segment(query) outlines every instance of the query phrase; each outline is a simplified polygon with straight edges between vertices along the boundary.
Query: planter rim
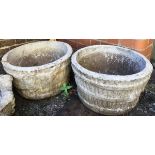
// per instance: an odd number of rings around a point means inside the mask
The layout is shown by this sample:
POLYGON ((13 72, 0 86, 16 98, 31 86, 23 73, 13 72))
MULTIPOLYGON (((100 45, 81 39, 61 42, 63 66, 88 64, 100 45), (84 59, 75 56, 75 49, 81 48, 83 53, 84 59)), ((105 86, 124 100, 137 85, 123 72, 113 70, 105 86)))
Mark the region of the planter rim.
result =
POLYGON ((119 46, 111 45, 91 45, 93 46, 88 46, 80 49, 75 52, 72 56, 71 60, 72 64, 73 65, 71 66, 76 68, 85 75, 88 75, 94 78, 101 79, 101 80, 114 81, 133 81, 142 78, 146 78, 144 77, 151 73, 152 73, 153 67, 149 60, 146 57, 139 53, 134 50, 127 48, 119 46), (77 62, 77 55, 81 52, 86 49, 86 50, 89 49, 93 48, 97 48, 100 47, 104 48, 104 47, 108 48, 112 48, 116 50, 123 50, 127 52, 129 52, 129 50, 136 55, 140 56, 146 63, 145 67, 139 72, 134 74, 128 75, 111 75, 107 74, 99 73, 92 71, 89 70, 85 68, 77 62))
POLYGON ((31 71, 29 72, 34 71, 41 70, 51 68, 57 65, 66 60, 72 55, 72 51, 73 51, 71 46, 68 44, 64 42, 58 41, 39 41, 35 42, 22 45, 13 49, 9 51, 3 56, 1 61, 3 65, 6 68, 17 71, 31 71), (44 43, 48 43, 52 45, 53 43, 57 43, 64 44, 62 45, 67 47, 67 51, 65 55, 54 61, 43 65, 37 66, 24 67, 18 66, 13 65, 8 62, 8 58, 7 60, 9 54, 13 52, 15 51, 13 50, 15 50, 22 47, 35 44, 37 45, 38 44, 42 44, 44 43))

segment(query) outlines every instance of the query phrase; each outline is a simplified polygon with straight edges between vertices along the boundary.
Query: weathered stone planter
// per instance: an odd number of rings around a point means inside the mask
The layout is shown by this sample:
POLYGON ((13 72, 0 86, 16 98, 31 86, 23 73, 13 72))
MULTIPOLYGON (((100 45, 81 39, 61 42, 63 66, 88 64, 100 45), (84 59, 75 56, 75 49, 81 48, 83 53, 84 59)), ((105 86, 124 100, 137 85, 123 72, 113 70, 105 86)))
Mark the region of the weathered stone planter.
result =
POLYGON ((116 46, 102 45, 98 45, 94 46, 90 46, 81 49, 74 53, 72 57, 72 67, 75 74, 75 78, 77 86, 79 96, 83 103, 89 108, 94 111, 102 114, 111 115, 117 115, 122 114, 130 110, 135 107, 138 102, 140 94, 144 89, 149 79, 153 69, 151 63, 142 55, 132 50, 125 48, 116 46))
POLYGON ((19 93, 24 97, 28 99, 41 99, 56 95, 60 92, 60 88, 62 84, 68 81, 68 79, 70 68, 70 57, 72 53, 72 49, 70 45, 67 44, 62 42, 52 41, 41 41, 39 42, 31 43, 23 45, 12 50, 3 56, 2 61, 3 67, 6 72, 14 77, 13 83, 19 93))
POLYGON ((12 82, 13 78, 9 75, 0 75, 0 115, 12 115, 14 113, 15 109, 14 110, 15 105, 15 101, 14 96, 12 90, 12 82))

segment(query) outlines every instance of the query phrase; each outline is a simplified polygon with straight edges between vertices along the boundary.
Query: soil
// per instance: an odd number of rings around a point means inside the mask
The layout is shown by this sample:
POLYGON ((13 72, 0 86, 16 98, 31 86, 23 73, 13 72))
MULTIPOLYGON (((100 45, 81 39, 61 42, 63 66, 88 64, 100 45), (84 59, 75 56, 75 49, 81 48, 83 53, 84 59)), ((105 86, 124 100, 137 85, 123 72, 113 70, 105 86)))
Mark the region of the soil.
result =
MULTIPOLYGON (((79 99, 78 94, 77 96, 76 86, 75 82, 72 80, 71 85, 73 85, 73 87, 70 91, 68 97, 66 97, 62 94, 57 95, 57 96, 42 100, 37 100, 39 101, 33 100, 29 100, 25 99, 22 97, 14 90, 15 100, 16 103, 14 116, 19 116, 102 116, 90 110, 83 105, 79 99)), ((154 115, 155 117, 155 71, 154 71, 148 85, 147 86, 145 90, 141 95, 138 105, 133 110, 126 114, 124 115, 127 116, 150 116, 154 115)), ((0 65, 0 74, 4 73, 4 71, 0 65)), ((72 75, 71 79, 74 79, 73 76, 73 72, 72 75)))

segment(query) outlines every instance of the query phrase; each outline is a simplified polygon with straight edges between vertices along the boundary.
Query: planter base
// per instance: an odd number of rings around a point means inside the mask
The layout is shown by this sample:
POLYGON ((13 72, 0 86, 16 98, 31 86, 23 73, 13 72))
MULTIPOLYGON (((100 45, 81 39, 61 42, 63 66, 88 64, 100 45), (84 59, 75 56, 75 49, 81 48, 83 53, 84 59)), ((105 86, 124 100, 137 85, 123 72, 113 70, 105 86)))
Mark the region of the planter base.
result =
MULTIPOLYGON (((78 93, 78 95, 82 103, 88 108, 97 113, 99 113, 105 115, 121 115, 127 113, 133 109, 137 104, 139 100, 139 98, 136 99, 136 100, 129 103, 130 102, 126 103, 121 103, 125 105, 127 106, 125 106, 122 108, 106 107, 101 106, 104 105, 108 104, 107 105, 109 104, 107 102, 103 102, 99 104, 96 102, 95 104, 94 101, 92 105, 91 103, 92 103, 91 101, 87 101, 83 98, 80 96, 83 96, 78 93), (130 104, 131 104, 130 108, 129 106, 126 105, 130 104)), ((115 107, 115 102, 114 105, 115 107)))

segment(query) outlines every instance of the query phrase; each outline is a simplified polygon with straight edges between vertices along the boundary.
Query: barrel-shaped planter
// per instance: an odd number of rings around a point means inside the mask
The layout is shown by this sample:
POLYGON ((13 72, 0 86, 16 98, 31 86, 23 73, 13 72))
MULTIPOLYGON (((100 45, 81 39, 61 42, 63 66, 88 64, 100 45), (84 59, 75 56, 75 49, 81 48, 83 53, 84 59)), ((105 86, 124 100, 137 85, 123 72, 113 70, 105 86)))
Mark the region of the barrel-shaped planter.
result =
POLYGON ((81 49, 75 52, 72 57, 72 67, 75 75, 75 79, 77 86, 78 94, 83 104, 92 110, 99 113, 107 115, 119 115, 127 112, 134 108, 138 102, 141 93, 144 89, 147 83, 150 78, 153 68, 150 62, 142 55, 130 49, 125 48, 117 46, 103 45, 96 45, 94 46, 89 46, 81 49))
POLYGON ((70 68, 70 57, 72 53, 72 49, 71 46, 65 43, 56 41, 41 41, 39 42, 31 43, 23 45, 19 47, 13 49, 3 56, 2 61, 3 66, 5 71, 9 74, 13 76, 14 80, 13 81, 14 85, 17 89, 18 92, 24 97, 28 99, 41 99, 56 95, 60 92, 60 88, 63 84, 64 83, 68 81, 70 68))

